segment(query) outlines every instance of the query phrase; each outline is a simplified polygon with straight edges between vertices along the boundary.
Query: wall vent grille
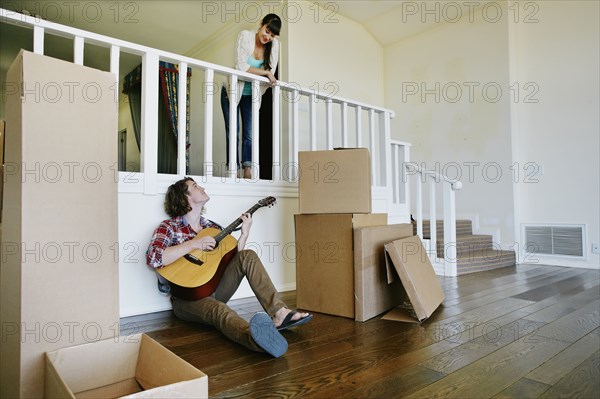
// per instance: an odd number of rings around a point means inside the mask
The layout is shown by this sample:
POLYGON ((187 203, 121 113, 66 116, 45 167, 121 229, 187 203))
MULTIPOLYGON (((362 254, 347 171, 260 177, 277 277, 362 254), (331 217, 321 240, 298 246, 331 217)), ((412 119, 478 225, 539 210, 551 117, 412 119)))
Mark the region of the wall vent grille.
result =
POLYGON ((525 241, 525 248, 528 253, 537 254, 558 255, 576 257, 584 257, 584 226, 580 225, 524 225, 525 241))

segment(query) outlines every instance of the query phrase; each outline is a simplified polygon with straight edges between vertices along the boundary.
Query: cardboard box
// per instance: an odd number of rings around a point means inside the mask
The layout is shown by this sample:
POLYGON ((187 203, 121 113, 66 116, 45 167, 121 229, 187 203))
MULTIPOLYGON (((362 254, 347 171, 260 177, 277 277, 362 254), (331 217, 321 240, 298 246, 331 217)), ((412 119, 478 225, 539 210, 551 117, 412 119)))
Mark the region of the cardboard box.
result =
POLYGON ((354 149, 341 149, 325 151, 311 151, 299 152, 299 213, 304 214, 331 213, 370 213, 372 209, 371 184, 371 167, 369 151, 363 147, 354 149))
POLYGON ((394 281, 399 277, 405 294, 406 302, 387 313, 382 319, 410 322, 421 322, 428 318, 435 311, 445 298, 444 292, 437 278, 419 236, 412 236, 407 238, 394 241, 385 245, 386 254, 386 264, 388 279, 390 283, 394 281))
POLYGON ((353 243, 353 229, 364 226, 387 225, 387 214, 313 214, 311 215, 295 215, 296 255, 296 282, 297 306, 301 309, 345 317, 354 318, 354 266, 353 243))
POLYGON ((1 211, 3 204, 3 193, 4 177, 3 173, 4 165, 4 153, 5 121, 0 119, 0 223, 2 219, 1 211))
POLYGON ((387 311, 402 303, 403 298, 400 280, 388 285, 386 269, 386 262, 385 245, 395 240, 412 236, 413 232, 412 224, 395 224, 383 226, 362 227, 354 229, 354 270, 355 292, 355 320, 363 322, 387 311))
POLYGON ((208 377, 203 373, 146 335, 137 334, 129 336, 122 336, 117 339, 104 340, 88 344, 60 349, 46 354, 45 371, 45 398, 115 398, 119 397, 136 398, 208 398, 208 377))
POLYGON ((68 346, 111 337, 119 321, 119 264, 115 257, 115 244, 119 242, 117 191, 114 168, 117 163, 117 109, 114 93, 115 74, 21 50, 6 74, 6 104, 4 191, 2 244, 3 252, 0 283, 0 322, 3 327, 2 343, 0 347, 0 398, 42 397, 44 390, 44 353, 68 346))

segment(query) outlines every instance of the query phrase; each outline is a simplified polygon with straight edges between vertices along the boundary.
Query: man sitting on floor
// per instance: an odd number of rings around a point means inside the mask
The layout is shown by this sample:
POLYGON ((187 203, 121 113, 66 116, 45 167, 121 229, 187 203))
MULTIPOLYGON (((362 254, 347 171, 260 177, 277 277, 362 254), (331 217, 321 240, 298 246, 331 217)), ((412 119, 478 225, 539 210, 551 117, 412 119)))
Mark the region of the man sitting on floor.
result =
MULTIPOLYGON (((187 300, 172 296, 173 310, 176 316, 183 320, 203 323, 215 327, 230 339, 241 344, 254 351, 264 351, 275 357, 281 357, 287 350, 287 341, 278 331, 309 322, 313 315, 298 312, 288 309, 273 285, 262 263, 254 251, 244 249, 252 223, 251 214, 241 214, 241 233, 237 245, 238 251, 228 264, 214 292, 210 296, 196 300, 187 300), (256 313, 248 323, 226 304, 238 288, 245 276, 265 312, 256 313)), ((205 204, 210 200, 203 187, 199 186, 192 178, 187 177, 169 186, 165 199, 165 210, 171 218, 162 222, 154 232, 146 254, 148 266, 155 269, 166 267, 196 249, 211 250, 215 248, 216 242, 212 236, 204 236, 197 239, 193 239, 203 228, 221 228, 202 216, 205 204)))

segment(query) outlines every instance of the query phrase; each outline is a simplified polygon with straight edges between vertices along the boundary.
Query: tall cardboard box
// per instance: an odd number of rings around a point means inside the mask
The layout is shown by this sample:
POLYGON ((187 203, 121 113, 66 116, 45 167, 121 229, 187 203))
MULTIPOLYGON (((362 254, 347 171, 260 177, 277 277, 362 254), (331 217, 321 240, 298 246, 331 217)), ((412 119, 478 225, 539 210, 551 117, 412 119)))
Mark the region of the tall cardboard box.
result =
MULTIPOLYGON (((4 177, 3 173, 4 165, 4 141, 5 133, 4 135, 5 127, 5 121, 0 119, 0 223, 2 219, 1 211, 3 204, 3 193, 4 177)), ((1 237, 1 229, 0 231, 0 239, 1 237)))
POLYGON ((353 229, 364 226, 387 225, 387 214, 302 214, 295 217, 296 255, 296 284, 297 306, 301 309, 345 317, 354 318, 355 314, 354 303, 354 272, 353 229))
POLYGON ((0 398, 42 397, 44 390, 44 353, 65 347, 112 337, 119 334, 118 283, 118 262, 115 258, 118 240, 117 209, 117 185, 114 168, 117 163, 117 107, 114 90, 115 78, 112 74, 21 50, 6 75, 5 190, 3 214, 2 259, 0 284, 2 339, 0 354, 0 398))
POLYGON ((413 224, 390 224, 392 225, 363 227, 354 229, 354 266, 355 296, 355 320, 363 322, 383 313, 402 303, 404 290, 399 280, 389 284, 386 271, 386 256, 385 245, 396 240, 413 236, 413 224))
POLYGON ((329 213, 372 213, 371 176, 371 167, 369 151, 365 148, 355 148, 353 149, 341 149, 322 151, 309 151, 299 152, 299 213, 304 214, 329 213))

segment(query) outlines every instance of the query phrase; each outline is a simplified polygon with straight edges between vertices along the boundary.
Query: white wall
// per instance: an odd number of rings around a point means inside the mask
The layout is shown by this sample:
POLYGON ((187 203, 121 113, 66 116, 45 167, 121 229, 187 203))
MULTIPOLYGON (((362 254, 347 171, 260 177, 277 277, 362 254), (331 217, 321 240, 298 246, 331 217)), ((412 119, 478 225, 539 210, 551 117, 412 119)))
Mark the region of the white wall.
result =
MULTIPOLYGON (((497 244, 507 248, 515 242, 511 167, 510 94, 508 32, 506 17, 493 23, 492 14, 487 15, 477 10, 471 15, 465 14, 460 21, 444 23, 385 47, 385 93, 386 107, 396 110, 396 116, 392 121, 392 138, 412 143, 411 160, 421 165, 443 172, 453 178, 460 178, 465 187, 455 195, 458 216, 473 218, 479 233, 493 234, 497 244)), ((437 214, 441 216, 441 203, 437 214)))
POLYGON ((362 102, 383 106, 383 89, 384 85, 383 66, 383 49, 375 39, 360 24, 338 14, 333 15, 322 9, 317 14, 314 4, 307 1, 294 2, 300 11, 299 16, 288 21, 289 38, 288 43, 289 48, 286 80, 307 88, 314 88, 346 98, 358 99, 362 102))
MULTIPOLYGON (((298 86, 326 95, 334 95, 378 106, 384 106, 383 89, 384 85, 383 64, 383 48, 365 29, 362 25, 329 10, 317 9, 314 4, 306 1, 293 2, 297 10, 296 17, 288 21, 288 29, 289 33, 286 70, 284 70, 283 79, 298 86)), ((305 97, 300 100, 299 109, 300 116, 299 137, 299 146, 302 151, 310 148, 309 135, 309 100, 305 97)), ((317 148, 326 149, 325 135, 326 123, 324 102, 320 100, 317 104, 317 148)), ((343 146, 341 135, 341 105, 333 104, 333 147, 343 146)), ((349 134, 347 147, 357 147, 355 113, 355 108, 349 108, 347 119, 349 134)), ((362 115, 363 147, 368 144, 368 115, 363 110, 362 115)))
MULTIPOLYGON (((236 183, 229 182, 225 184, 218 177, 205 182, 202 177, 196 177, 196 181, 205 187, 211 198, 207 205, 205 217, 215 221, 225 227, 231 223, 243 212, 250 208, 265 196, 271 195, 277 198, 276 206, 259 209, 254 215, 251 233, 245 248, 255 250, 265 266, 276 288, 280 291, 287 291, 295 289, 295 247, 293 215, 298 212, 297 190, 290 191, 290 187, 274 186, 270 183, 262 184, 241 180, 236 183)), ((152 233, 161 221, 168 218, 163 209, 164 195, 169 184, 177 180, 178 176, 160 175, 158 184, 159 188, 156 195, 145 195, 141 192, 143 181, 143 175, 121 173, 119 200, 119 210, 128 210, 119 214, 120 276, 120 313, 121 317, 170 309, 171 305, 167 297, 160 294, 156 288, 156 274, 146 266, 145 255, 152 233)), ((244 282, 233 298, 250 297, 254 295, 246 281, 244 282)))
POLYGON ((600 175, 599 152, 600 145, 599 102, 599 3, 595 1, 537 1, 536 23, 513 23, 513 81, 533 83, 539 90, 534 98, 539 102, 531 103, 522 99, 516 104, 514 125, 515 149, 515 160, 521 163, 533 162, 543 169, 543 175, 535 176, 533 180, 522 176, 517 186, 517 210, 520 224, 531 223, 554 224, 582 224, 586 226, 587 238, 585 245, 586 260, 534 257, 538 262, 569 266, 599 267, 599 254, 591 254, 591 245, 600 243, 599 221, 600 175))

